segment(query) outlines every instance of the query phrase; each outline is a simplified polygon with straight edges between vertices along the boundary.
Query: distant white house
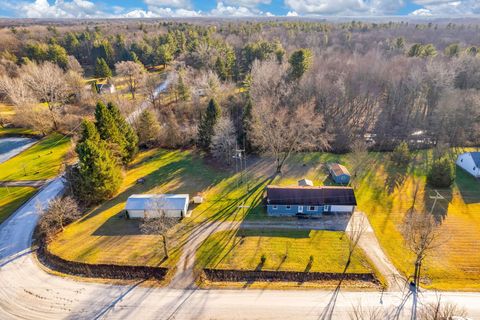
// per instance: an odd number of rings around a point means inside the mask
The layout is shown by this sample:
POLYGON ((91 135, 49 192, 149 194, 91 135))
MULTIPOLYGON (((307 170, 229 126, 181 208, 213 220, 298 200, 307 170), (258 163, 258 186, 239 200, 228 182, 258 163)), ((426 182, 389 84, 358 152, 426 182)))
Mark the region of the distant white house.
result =
POLYGON ((134 194, 127 199, 125 210, 129 218, 148 218, 171 217, 177 217, 179 218, 188 216, 189 196, 188 194, 134 194))
POLYGON ((105 83, 107 84, 97 84, 97 92, 100 94, 112 94, 116 92, 116 89, 114 85, 109 83, 105 83))
POLYGON ((473 176, 477 178, 480 178, 480 152, 468 152, 466 153, 460 154, 457 159, 456 164, 463 169, 473 176))

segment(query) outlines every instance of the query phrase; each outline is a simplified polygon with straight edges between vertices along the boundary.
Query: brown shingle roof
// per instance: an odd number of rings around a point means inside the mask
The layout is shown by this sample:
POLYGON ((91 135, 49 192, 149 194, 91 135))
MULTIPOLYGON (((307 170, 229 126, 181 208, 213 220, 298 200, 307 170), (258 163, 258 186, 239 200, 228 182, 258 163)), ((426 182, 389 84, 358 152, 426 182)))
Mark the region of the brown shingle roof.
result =
POLYGON ((337 163, 334 163, 329 165, 330 171, 333 172, 334 175, 337 176, 344 174, 350 176, 350 174, 348 170, 345 166, 342 165, 337 163))
POLYGON ((288 205, 356 205, 356 198, 353 189, 349 187, 335 187, 331 186, 313 187, 299 187, 295 186, 287 187, 283 187, 270 185, 266 187, 267 193, 267 201, 269 204, 288 205))

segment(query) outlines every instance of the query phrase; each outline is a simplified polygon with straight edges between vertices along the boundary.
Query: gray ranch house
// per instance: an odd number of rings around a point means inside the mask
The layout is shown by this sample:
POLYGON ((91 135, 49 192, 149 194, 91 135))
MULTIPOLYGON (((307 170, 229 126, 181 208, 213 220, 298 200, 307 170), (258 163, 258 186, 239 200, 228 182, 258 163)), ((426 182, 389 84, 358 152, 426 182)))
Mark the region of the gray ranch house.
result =
POLYGON ((307 216, 318 217, 324 214, 335 213, 353 213, 357 204, 353 188, 347 187, 325 186, 315 187, 289 186, 283 187, 270 185, 266 189, 267 196, 266 198, 268 216, 307 216))

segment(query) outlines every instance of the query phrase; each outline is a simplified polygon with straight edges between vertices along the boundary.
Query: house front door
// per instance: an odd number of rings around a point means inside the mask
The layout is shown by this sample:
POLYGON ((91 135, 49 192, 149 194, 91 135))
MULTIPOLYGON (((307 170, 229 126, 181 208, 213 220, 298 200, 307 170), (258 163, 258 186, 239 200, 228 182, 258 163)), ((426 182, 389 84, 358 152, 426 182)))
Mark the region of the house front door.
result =
POLYGON ((303 213, 303 206, 298 206, 298 213, 303 213))

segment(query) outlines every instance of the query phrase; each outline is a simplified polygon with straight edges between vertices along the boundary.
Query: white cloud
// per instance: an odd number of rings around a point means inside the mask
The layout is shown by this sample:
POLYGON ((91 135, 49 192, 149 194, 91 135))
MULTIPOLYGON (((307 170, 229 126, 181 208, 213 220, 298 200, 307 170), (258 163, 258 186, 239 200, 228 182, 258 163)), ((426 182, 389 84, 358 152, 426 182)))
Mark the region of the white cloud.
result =
POLYGON ((430 10, 426 9, 418 9, 410 13, 410 15, 417 16, 432 16, 432 12, 430 10))
MULTIPOLYGON (((460 1, 442 0, 414 0, 413 2, 424 7, 418 10, 424 9, 429 11, 431 15, 446 16, 457 15, 455 16, 476 15, 480 15, 480 1, 476 0, 464 0, 460 1)), ((411 13, 413 15, 415 11, 411 13)))
POLYGON ((295 17, 299 16, 297 12, 293 11, 289 11, 286 15, 288 17, 295 17))
POLYGON ((209 14, 209 15, 214 16, 225 17, 223 16, 236 17, 244 17, 264 15, 264 13, 255 8, 240 7, 232 6, 227 5, 220 1, 219 3, 218 1, 216 8, 212 9, 209 14))
POLYGON ((321 1, 315 0, 285 0, 285 4, 291 9, 297 13, 303 15, 376 15, 393 14, 404 5, 404 0, 325 0, 321 1))
POLYGON ((102 16, 109 16, 109 14, 101 11, 95 3, 85 0, 72 0, 72 1, 56 0, 52 5, 46 0, 36 0, 33 2, 25 2, 17 3, 14 9, 18 12, 19 16, 30 18, 90 18, 102 16))

